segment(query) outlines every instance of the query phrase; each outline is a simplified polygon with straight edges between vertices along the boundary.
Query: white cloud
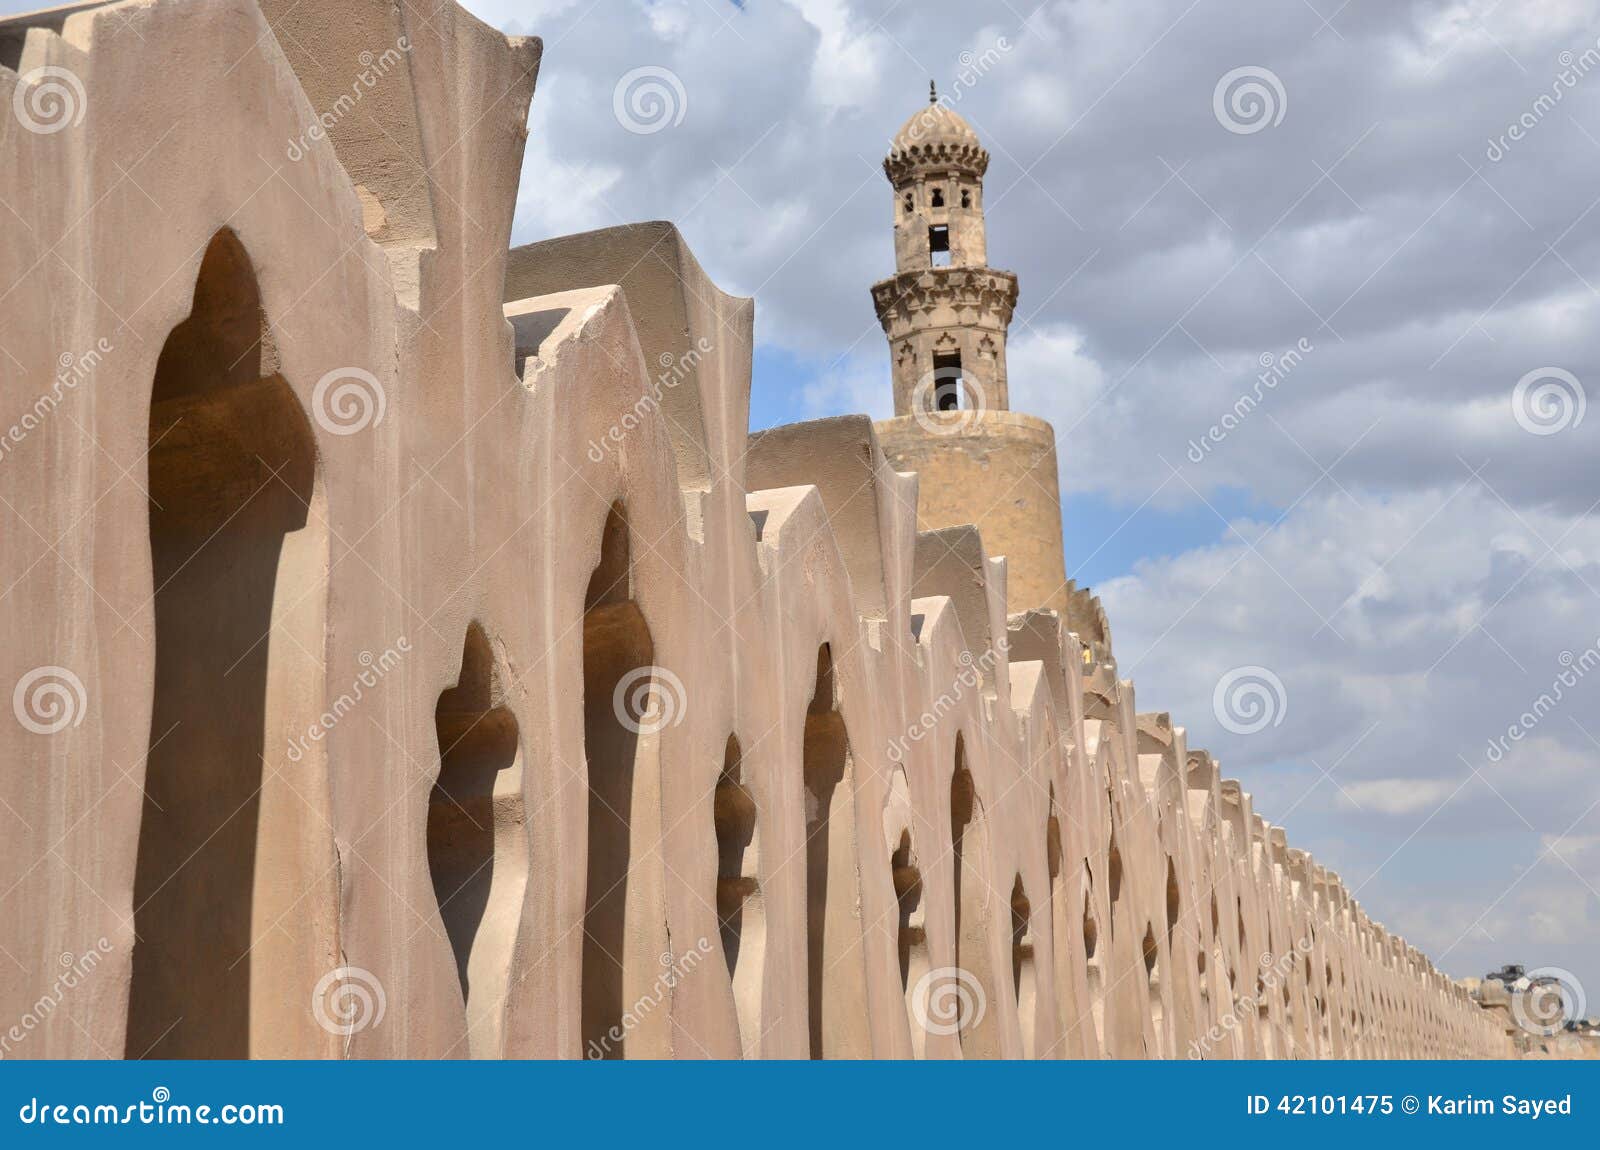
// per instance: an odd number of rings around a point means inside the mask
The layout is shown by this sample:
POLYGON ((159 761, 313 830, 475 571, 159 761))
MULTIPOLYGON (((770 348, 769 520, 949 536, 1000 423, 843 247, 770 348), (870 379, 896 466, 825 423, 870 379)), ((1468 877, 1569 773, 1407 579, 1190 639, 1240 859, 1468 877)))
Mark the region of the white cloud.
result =
POLYGON ((1431 812, 1457 791, 1457 785, 1447 781, 1410 778, 1392 778, 1346 784, 1341 793, 1346 801, 1354 808, 1373 811, 1386 815, 1399 815, 1431 812))
POLYGON ((1600 835, 1546 835, 1541 838, 1541 845, 1554 855, 1570 864, 1576 864, 1581 861, 1590 862, 1600 859, 1600 835))
POLYGON ((1104 368, 1086 353, 1084 334, 1064 325, 1016 330, 1009 342, 1007 359, 1011 408, 1015 409, 1052 417, 1058 430, 1062 435, 1102 397, 1107 385, 1104 368))
POLYGON ((865 17, 854 14, 845 0, 788 0, 820 35, 820 44, 811 59, 810 96, 818 105, 825 107, 858 107, 869 104, 877 92, 882 55, 893 48, 865 17))

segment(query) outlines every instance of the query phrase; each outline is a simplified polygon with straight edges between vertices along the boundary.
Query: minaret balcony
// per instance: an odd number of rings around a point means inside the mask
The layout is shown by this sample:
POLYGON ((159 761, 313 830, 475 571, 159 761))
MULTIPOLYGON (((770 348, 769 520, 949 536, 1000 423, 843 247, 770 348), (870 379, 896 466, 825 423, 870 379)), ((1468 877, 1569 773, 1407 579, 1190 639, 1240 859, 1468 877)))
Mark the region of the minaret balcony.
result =
POLYGON ((1009 326, 1018 296, 1018 281, 1013 273, 984 266, 949 266, 905 271, 873 285, 872 294, 877 315, 886 332, 926 326, 930 317, 958 317, 954 322, 1004 330, 1009 326))

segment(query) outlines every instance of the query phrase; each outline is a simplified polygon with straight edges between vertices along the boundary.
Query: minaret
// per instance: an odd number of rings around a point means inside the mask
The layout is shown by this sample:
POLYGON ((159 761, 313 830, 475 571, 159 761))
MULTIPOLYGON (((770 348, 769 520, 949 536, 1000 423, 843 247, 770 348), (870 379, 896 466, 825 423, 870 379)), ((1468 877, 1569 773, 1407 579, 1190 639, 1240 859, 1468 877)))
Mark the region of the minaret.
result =
POLYGON ((1055 432, 1045 420, 1010 410, 1006 350, 1008 331, 1019 291, 1015 275, 989 267, 982 183, 990 158, 967 121, 938 100, 930 83, 930 103, 910 118, 895 136, 883 168, 892 188, 895 275, 872 286, 873 302, 890 347, 895 417, 875 425, 884 453, 898 470, 920 473, 917 521, 922 532, 971 523, 980 527, 987 555, 1007 557, 1007 611, 1053 608, 1067 621, 1069 598, 1064 567, 1055 432))
POLYGON ((896 136, 883 166, 893 190, 895 275, 873 286, 874 306, 891 347, 896 415, 910 415, 919 410, 1005 410, 1009 406, 1005 355, 1006 337, 1017 296, 1016 276, 988 267, 982 182, 990 157, 965 119, 939 102, 930 81, 929 105, 910 118, 896 136))

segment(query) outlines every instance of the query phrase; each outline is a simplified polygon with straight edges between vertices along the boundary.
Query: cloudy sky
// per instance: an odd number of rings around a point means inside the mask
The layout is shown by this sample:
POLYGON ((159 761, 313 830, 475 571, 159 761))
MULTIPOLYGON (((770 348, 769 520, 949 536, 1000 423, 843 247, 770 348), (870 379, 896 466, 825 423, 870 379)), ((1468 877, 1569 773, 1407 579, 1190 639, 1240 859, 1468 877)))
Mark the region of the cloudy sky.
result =
POLYGON ((889 413, 888 361, 867 288, 891 270, 890 193, 879 166, 889 138, 937 79, 992 152, 986 188, 991 260, 1021 278, 1010 363, 1013 406, 1050 418, 1058 432, 1069 574, 1096 587, 1111 615, 1121 669, 1138 681, 1140 708, 1169 710, 1301 845, 1338 870, 1372 912, 1460 976, 1512 962, 1569 969, 1600 995, 1600 412, 1581 418, 1600 367, 1600 0, 1064 0, 1042 3, 661 0, 655 3, 468 0, 487 21, 546 40, 516 226, 517 241, 648 218, 674 219, 722 286, 757 298, 756 426, 853 411, 889 413), (1218 683, 1240 666, 1269 691, 1270 723, 1214 705, 1218 683), (628 111, 629 73, 666 101, 628 111), (1266 387, 1257 374, 1293 348, 1299 360, 1266 387))

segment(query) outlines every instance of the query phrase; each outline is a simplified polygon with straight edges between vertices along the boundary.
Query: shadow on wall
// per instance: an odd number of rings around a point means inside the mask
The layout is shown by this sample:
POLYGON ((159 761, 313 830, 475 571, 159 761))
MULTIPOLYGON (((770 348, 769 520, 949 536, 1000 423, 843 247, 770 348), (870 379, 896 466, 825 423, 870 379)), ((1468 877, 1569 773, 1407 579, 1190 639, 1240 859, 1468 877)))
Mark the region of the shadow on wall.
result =
POLYGON ((854 828, 854 773, 848 735, 837 707, 838 691, 831 648, 826 642, 818 649, 816 677, 805 721, 803 761, 806 813, 807 950, 810 1055, 813 1059, 847 1057, 847 1033, 861 1022, 848 1016, 852 989, 844 986, 856 967, 846 959, 852 947, 852 923, 856 923, 854 894, 857 873, 854 828))
POLYGON ((926 1033, 918 1018, 919 1009, 912 998, 930 970, 921 869, 913 849, 910 831, 902 832, 891 858, 892 878, 898 906, 897 950, 902 991, 905 996, 914 1056, 919 1058, 925 1057, 926 1033))
POLYGON ((588 780, 588 856, 582 968, 581 1032, 586 1057, 625 1058, 628 1039, 623 1023, 638 982, 648 968, 641 954, 641 931, 630 929, 630 867, 636 852, 642 810, 636 810, 636 778, 656 750, 656 736, 631 719, 620 697, 652 690, 648 676, 654 669, 654 646, 648 625, 632 595, 629 525, 623 505, 614 504, 603 528, 601 557, 586 591, 583 637, 585 751, 588 780))
POLYGON ((519 729, 514 713, 503 704, 491 643, 476 621, 467 630, 457 684, 440 695, 434 715, 441 768, 430 795, 427 826, 428 860, 434 891, 455 958, 469 1025, 469 1050, 475 1058, 503 1055, 503 1015, 528 871, 519 729))
POLYGON ((713 795, 713 817, 718 849, 718 873, 715 896, 720 933, 738 1022, 742 1051, 747 1058, 760 1056, 762 975, 764 966, 766 934, 765 910, 759 883, 759 858, 756 804, 742 778, 742 751, 737 737, 730 735, 726 743, 723 768, 713 795))
MULTIPOLYGON (((964 736, 958 732, 950 794, 954 905, 955 967, 975 979, 985 996, 994 996, 998 989, 989 952, 988 928, 990 883, 982 868, 989 856, 983 806, 967 763, 964 736)), ((975 1010, 972 1018, 965 1017, 966 999, 959 997, 957 1026, 964 1058, 997 1058, 1001 1056, 997 1023, 998 1009, 975 1010)))
POLYGON ((306 808, 271 802, 271 774, 284 763, 283 731, 303 730, 320 694, 327 539, 310 422, 278 368, 249 257, 231 230, 216 234, 202 259, 191 315, 172 330, 159 357, 149 417, 148 493, 156 636, 154 699, 134 890, 135 943, 126 1056, 240 1058, 262 1053, 263 1034, 294 1035, 304 1027, 305 1000, 279 981, 291 976, 256 954, 257 940, 270 928, 304 939, 302 927, 320 908, 297 902, 306 808), (294 891, 281 906, 256 900, 261 890, 294 891))
POLYGON ((1024 1057, 1030 1059, 1036 1056, 1036 1029, 1037 995, 1033 936, 1031 930, 1031 905, 1026 895, 1020 872, 1015 877, 1010 897, 1012 974, 1014 998, 1018 1015, 1024 1057))

